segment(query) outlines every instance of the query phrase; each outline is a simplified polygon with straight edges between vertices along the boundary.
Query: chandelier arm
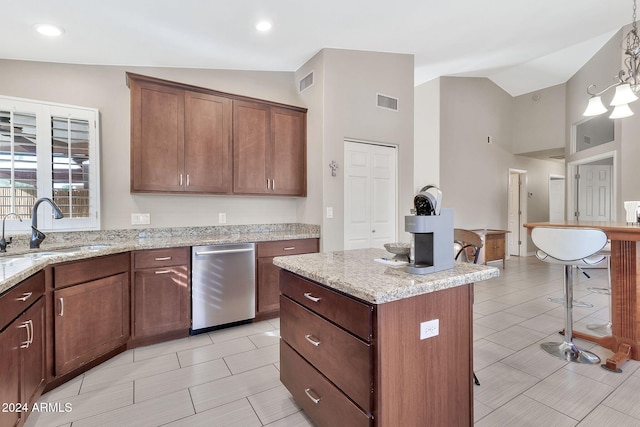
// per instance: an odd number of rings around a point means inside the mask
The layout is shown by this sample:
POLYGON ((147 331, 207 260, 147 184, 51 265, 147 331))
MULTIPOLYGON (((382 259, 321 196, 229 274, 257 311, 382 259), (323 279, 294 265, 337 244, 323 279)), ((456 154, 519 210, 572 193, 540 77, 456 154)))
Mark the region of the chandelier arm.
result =
POLYGON ((619 83, 614 83, 599 92, 592 92, 591 89, 595 90, 597 85, 593 84, 589 86, 588 85, 587 92, 592 97, 596 96, 600 96, 607 91, 612 88, 619 85, 621 83, 617 82, 619 83))

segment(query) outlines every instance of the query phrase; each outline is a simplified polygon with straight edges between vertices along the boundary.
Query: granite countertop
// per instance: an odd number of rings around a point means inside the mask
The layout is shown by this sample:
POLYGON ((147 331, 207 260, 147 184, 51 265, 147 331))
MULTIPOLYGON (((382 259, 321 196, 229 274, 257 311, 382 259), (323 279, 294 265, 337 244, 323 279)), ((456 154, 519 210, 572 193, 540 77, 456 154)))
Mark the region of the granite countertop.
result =
POLYGON ((499 270, 495 267, 459 262, 455 262, 453 269, 422 275, 406 274, 401 267, 393 267, 373 261, 377 258, 390 257, 389 253, 382 249, 358 249, 344 251, 276 257, 273 262, 277 266, 370 303, 380 304, 488 279, 499 276, 499 270))
POLYGON ((28 239, 20 238, 0 256, 0 295, 20 282, 48 265, 57 263, 138 250, 234 243, 271 241, 312 238, 320 238, 319 226, 301 224, 269 225, 175 228, 140 230, 121 230, 94 232, 51 233, 38 250, 28 249, 28 239))

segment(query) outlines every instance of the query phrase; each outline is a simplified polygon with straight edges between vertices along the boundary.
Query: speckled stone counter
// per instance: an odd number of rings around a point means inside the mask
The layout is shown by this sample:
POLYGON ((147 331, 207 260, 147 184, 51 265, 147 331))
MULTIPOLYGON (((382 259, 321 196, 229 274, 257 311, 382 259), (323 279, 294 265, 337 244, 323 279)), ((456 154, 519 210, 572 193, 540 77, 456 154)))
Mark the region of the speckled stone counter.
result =
POLYGON ((5 253, 0 255, 0 295, 15 285, 48 265, 63 262, 137 250, 232 243, 272 241, 320 237, 320 227, 316 225, 298 224, 261 224, 251 225, 141 229, 114 230, 59 233, 47 233, 47 237, 39 250, 29 250, 29 235, 16 235, 5 253))
POLYGON ((358 249, 344 251, 276 257, 273 262, 277 266, 319 283, 370 303, 379 304, 398 300, 484 280, 499 276, 499 270, 495 267, 456 262, 453 269, 447 270, 425 275, 416 275, 405 273, 401 267, 393 267, 373 261, 377 258, 390 257, 389 253, 381 249, 358 249))

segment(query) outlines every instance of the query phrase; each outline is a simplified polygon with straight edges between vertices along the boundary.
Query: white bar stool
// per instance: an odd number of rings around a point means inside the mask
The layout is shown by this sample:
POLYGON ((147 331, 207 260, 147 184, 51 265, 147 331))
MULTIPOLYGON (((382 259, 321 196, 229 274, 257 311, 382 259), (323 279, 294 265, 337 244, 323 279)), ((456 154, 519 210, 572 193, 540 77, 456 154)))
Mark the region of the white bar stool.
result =
MULTIPOLYGON (((609 241, 607 244, 597 255, 603 255, 606 259, 607 267, 608 288, 601 288, 591 287, 586 289, 590 291, 611 296, 611 244, 609 241)), ((609 298, 609 321, 605 324, 588 324, 586 329, 605 335, 610 335, 612 327, 612 315, 611 298, 609 298)))
POLYGON ((605 256, 596 254, 607 244, 607 236, 602 230, 587 228, 573 228, 537 227, 532 230, 531 235, 533 242, 539 249, 536 253, 536 257, 545 262, 564 265, 564 278, 563 282, 564 294, 565 318, 564 341, 559 343, 555 342, 548 342, 540 345, 543 350, 564 360, 581 363, 595 364, 600 362, 600 358, 595 354, 579 348, 572 342, 573 336, 572 324, 573 292, 573 266, 597 264, 603 260, 605 256))

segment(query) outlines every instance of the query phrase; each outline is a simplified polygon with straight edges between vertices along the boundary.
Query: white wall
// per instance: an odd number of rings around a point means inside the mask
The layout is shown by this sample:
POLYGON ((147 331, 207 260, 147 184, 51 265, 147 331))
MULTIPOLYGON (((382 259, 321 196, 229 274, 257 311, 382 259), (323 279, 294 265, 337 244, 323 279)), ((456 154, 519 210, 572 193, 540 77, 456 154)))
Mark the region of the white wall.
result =
POLYGON ((218 212, 226 212, 228 224, 284 223, 297 221, 297 198, 220 196, 200 195, 168 195, 130 194, 130 121, 129 90, 126 85, 125 71, 128 71, 222 91, 294 105, 301 105, 294 81, 294 73, 284 72, 253 72, 247 71, 90 66, 4 60, 0 60, 0 93, 4 95, 98 108, 101 116, 102 229, 130 228, 130 213, 151 213, 151 227, 217 225, 218 212))
MULTIPOLYGON (((309 172, 309 179, 321 179, 322 247, 322 251, 341 250, 344 244, 344 139, 354 139, 398 145, 399 178, 398 217, 403 218, 411 206, 413 194, 413 120, 414 105, 413 84, 413 55, 330 49, 324 49, 297 71, 296 78, 304 77, 311 69, 321 71, 321 75, 316 75, 314 86, 302 95, 302 99, 308 103, 311 112, 309 132, 314 134, 312 152, 321 157, 320 168, 309 172), (378 108, 376 104, 377 93, 399 98, 399 111, 395 112, 378 108), (328 164, 334 159, 339 165, 337 176, 332 178, 328 164), (323 213, 327 207, 333 207, 335 218, 327 219, 323 213)), ((310 195, 305 199, 299 200, 300 222, 307 222, 318 217, 318 201, 315 195, 310 195)), ((398 229, 404 235, 404 221, 400 218, 398 229)))
POLYGON ((422 188, 427 185, 439 185, 440 175, 440 77, 415 87, 414 96, 414 103, 415 107, 414 118, 414 195, 422 188))

